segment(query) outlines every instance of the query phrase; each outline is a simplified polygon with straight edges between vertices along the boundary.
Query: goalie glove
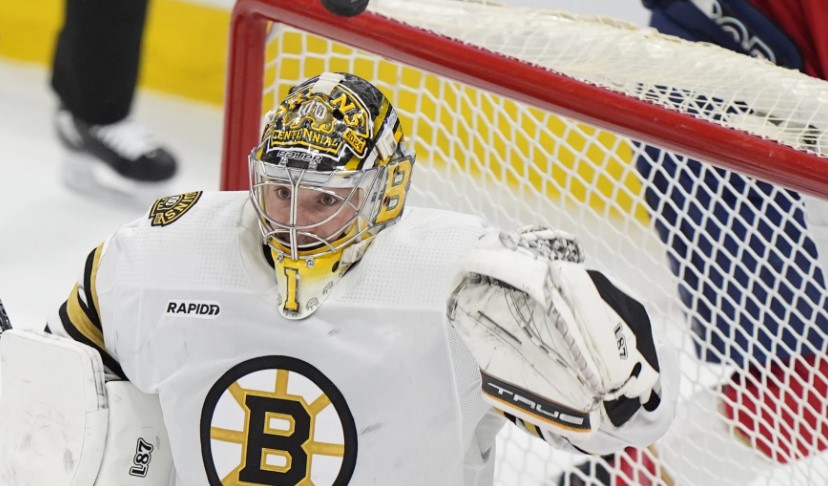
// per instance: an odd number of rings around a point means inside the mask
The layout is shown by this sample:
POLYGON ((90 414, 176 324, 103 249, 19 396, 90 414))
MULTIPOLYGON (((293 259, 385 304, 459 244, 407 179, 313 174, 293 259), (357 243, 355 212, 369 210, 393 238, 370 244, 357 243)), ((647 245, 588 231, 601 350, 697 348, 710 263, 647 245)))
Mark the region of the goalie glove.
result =
POLYGON ((607 418, 616 428, 629 420, 642 404, 654 408, 658 405, 659 367, 648 316, 641 304, 618 289, 604 276, 583 266, 583 253, 577 241, 569 234, 539 227, 528 227, 515 234, 490 232, 463 258, 448 305, 448 319, 464 340, 481 368, 483 396, 494 407, 576 442, 589 438, 607 418))

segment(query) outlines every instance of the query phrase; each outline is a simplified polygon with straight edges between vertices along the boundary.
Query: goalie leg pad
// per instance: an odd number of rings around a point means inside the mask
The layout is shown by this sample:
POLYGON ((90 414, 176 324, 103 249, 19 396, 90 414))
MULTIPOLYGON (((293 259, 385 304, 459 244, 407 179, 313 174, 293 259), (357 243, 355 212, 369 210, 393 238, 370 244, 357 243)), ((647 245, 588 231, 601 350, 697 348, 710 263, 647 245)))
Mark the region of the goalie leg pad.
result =
POLYGON ((0 484, 27 486, 47 484, 57 486, 88 486, 94 484, 104 451, 108 414, 102 361, 97 351, 64 338, 20 330, 10 330, 5 332, 0 340, 0 361, 2 365, 2 399, 0 409, 0 484))
POLYGON ((173 467, 170 446, 157 395, 143 393, 128 381, 111 381, 106 383, 106 389, 109 402, 109 422, 106 440, 106 447, 95 486, 117 485, 122 486, 168 486, 173 467))
POLYGON ((2 373, 0 407, 0 484, 22 486, 48 485, 53 486, 169 486, 172 468, 170 448, 157 396, 143 393, 128 381, 105 381, 102 360, 96 350, 72 340, 51 335, 19 330, 11 330, 4 333, 0 342, 0 359, 2 373))

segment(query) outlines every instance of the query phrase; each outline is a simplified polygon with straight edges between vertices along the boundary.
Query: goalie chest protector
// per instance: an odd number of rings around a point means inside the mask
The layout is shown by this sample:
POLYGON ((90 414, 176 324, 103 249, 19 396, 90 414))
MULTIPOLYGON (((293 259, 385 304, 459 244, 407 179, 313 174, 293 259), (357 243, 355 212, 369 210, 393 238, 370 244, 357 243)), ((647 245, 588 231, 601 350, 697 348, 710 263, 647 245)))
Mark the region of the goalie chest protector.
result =
POLYGON ((414 484, 463 485, 467 450, 472 450, 472 462, 480 461, 479 447, 472 442, 476 426, 489 408, 480 400, 478 371, 473 359, 443 318, 455 261, 487 230, 478 218, 434 210, 410 209, 399 223, 379 234, 361 262, 339 282, 321 308, 305 320, 289 321, 278 315, 274 271, 264 258, 254 212, 246 202, 247 193, 206 193, 172 221, 156 225, 157 219, 140 219, 124 227, 108 241, 98 269, 97 291, 106 345, 130 379, 143 391, 159 393, 173 451, 177 486, 236 484, 301 484, 309 478, 316 485, 414 484))

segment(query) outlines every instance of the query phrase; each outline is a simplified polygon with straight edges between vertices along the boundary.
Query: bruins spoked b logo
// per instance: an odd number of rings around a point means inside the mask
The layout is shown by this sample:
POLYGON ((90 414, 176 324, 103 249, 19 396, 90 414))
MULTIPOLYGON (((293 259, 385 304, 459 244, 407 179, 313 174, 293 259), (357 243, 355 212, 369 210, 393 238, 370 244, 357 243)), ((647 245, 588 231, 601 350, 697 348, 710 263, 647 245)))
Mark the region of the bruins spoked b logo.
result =
POLYGON ((250 485, 313 486, 333 486, 346 485, 354 471, 357 449, 356 427, 351 413, 342 395, 332 382, 318 370, 304 361, 284 356, 268 356, 248 360, 227 371, 212 387, 203 405, 200 428, 202 456, 211 486, 250 485))

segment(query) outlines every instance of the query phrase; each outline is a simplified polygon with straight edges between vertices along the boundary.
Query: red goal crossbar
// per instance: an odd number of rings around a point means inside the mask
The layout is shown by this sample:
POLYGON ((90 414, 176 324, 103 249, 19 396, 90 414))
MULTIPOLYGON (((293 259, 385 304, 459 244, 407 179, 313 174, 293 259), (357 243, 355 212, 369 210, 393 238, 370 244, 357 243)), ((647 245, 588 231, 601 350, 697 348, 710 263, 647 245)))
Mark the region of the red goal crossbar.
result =
POLYGON ((318 0, 237 0, 232 14, 222 157, 221 190, 239 190, 248 188, 247 156, 259 140, 267 21, 278 22, 455 80, 647 142, 800 191, 828 195, 828 159, 706 121, 644 101, 577 80, 558 73, 439 35, 369 12, 350 18, 339 17, 324 9, 318 0))

